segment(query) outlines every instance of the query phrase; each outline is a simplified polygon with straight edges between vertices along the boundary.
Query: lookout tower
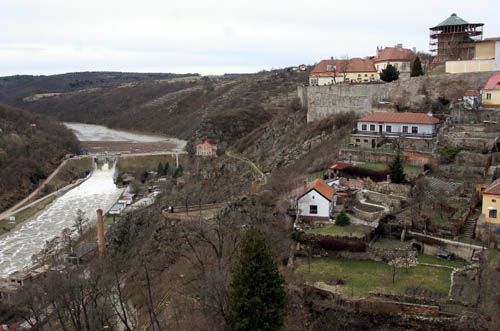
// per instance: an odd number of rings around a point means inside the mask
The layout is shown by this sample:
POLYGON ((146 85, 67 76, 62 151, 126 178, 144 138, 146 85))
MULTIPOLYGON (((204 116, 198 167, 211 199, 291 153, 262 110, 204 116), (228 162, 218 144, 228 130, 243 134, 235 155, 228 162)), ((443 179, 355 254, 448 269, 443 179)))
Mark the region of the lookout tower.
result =
POLYGON ((482 23, 470 23, 453 13, 453 14, 435 27, 430 28, 430 52, 436 55, 434 62, 442 62, 452 60, 469 60, 473 58, 474 54, 474 42, 482 39, 483 33, 482 29, 484 24, 482 23))

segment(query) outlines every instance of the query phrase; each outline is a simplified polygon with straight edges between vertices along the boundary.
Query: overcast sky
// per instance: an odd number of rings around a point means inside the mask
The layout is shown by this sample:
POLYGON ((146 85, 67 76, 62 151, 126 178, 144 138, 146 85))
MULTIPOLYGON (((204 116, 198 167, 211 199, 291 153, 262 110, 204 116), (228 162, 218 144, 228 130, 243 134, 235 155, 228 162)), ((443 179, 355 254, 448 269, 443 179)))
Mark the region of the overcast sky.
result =
POLYGON ((204 74, 220 74, 228 72, 254 72, 264 69, 279 68, 303 63, 312 64, 324 58, 348 56, 353 57, 373 55, 377 45, 392 46, 399 42, 422 51, 428 51, 428 28, 438 24, 454 12, 467 21, 485 23, 484 31, 485 37, 500 36, 500 1, 428 0, 415 1, 389 0, 343 1, 325 0, 296 1, 266 0, 183 0, 177 1, 129 0, 0 0, 0 76, 19 74, 49 74, 79 71, 98 71, 171 72, 198 72, 204 74))

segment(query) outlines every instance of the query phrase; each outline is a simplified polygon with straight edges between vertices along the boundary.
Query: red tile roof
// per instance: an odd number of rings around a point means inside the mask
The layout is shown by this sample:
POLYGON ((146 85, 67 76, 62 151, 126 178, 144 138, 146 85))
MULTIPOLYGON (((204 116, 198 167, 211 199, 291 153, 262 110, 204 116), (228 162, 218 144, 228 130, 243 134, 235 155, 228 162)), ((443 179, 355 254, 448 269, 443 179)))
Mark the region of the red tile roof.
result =
POLYGON ((414 113, 406 112, 398 113, 380 112, 376 112, 360 118, 358 121, 367 122, 374 122, 397 123, 422 124, 436 124, 440 122, 439 119, 427 114, 423 113, 414 113))
POLYGON ((340 170, 344 169, 349 166, 349 164, 341 162, 337 162, 333 164, 328 168, 332 169, 336 169, 340 170))
POLYGON ((207 140, 206 139, 203 143, 197 144, 197 147, 203 147, 207 146, 205 147, 217 148, 217 145, 213 144, 212 144, 207 140))
POLYGON ((366 59, 355 58, 347 60, 323 60, 318 63, 311 72, 310 75, 321 76, 341 76, 345 73, 370 72, 376 72, 372 59, 366 59), (330 69, 327 67, 331 66, 330 69))
POLYGON ((494 75, 490 77, 484 88, 485 89, 500 89, 500 73, 495 73, 494 75))
POLYGON ((380 51, 378 55, 374 60, 375 63, 387 61, 411 61, 415 55, 414 54, 412 50, 404 48, 398 47, 386 47, 380 51))
POLYGON ((497 179, 488 186, 483 193, 483 194, 492 195, 500 195, 500 179, 497 179))
POLYGON ((303 194, 303 195, 310 191, 314 189, 315 190, 319 193, 326 198, 331 201, 335 192, 335 190, 331 187, 323 180, 318 178, 308 185, 307 186, 306 190, 303 194))

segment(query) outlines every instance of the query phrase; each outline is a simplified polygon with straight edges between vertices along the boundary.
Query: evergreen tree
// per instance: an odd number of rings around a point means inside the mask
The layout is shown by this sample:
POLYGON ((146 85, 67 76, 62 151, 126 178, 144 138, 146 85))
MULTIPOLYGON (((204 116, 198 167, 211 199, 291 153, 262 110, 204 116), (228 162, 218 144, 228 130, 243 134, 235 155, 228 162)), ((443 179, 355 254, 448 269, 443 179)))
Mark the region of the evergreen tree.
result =
POLYGON ((413 62, 412 65, 411 72, 410 76, 413 77, 421 76, 424 75, 423 69, 421 63, 420 58, 417 56, 413 62))
POLYGON ((169 162, 167 162, 164 166, 163 173, 161 173, 165 176, 167 176, 169 174, 170 168, 169 162))
POLYGON ((179 165, 179 168, 178 166, 173 174, 173 177, 176 178, 182 176, 183 172, 183 169, 181 165, 179 165))
POLYGON ((282 329, 286 303, 286 294, 284 288, 284 281, 273 258, 269 247, 261 232, 251 228, 244 236, 237 260, 233 266, 229 297, 227 308, 227 315, 228 319, 227 330, 252 330, 269 331, 282 329))
POLYGON ((347 214, 343 211, 342 211, 338 214, 337 215, 335 221, 335 225, 340 226, 346 226, 350 224, 350 220, 347 214))
POLYGON ((164 173, 164 167, 162 163, 160 161, 157 168, 157 172, 159 176, 162 176, 164 173))
POLYGON ((398 150, 395 158, 391 164, 389 165, 391 182, 396 183, 400 183, 404 182, 406 176, 404 172, 403 164, 401 159, 400 150, 398 150))
POLYGON ((380 74, 380 79, 386 82, 389 82, 397 80, 399 77, 399 72, 395 67, 390 64, 388 64, 385 69, 384 68, 380 74))

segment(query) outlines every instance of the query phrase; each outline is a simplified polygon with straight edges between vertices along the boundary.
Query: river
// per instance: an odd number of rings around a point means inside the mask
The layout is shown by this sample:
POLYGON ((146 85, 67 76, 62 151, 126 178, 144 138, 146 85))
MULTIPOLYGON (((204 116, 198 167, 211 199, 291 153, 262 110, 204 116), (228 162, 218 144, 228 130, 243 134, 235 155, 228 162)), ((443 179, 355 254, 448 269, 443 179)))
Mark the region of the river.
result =
MULTIPOLYGON (((122 193, 122 189, 117 188, 113 182, 115 168, 105 163, 101 168, 96 168, 87 180, 58 198, 42 212, 34 218, 27 221, 0 237, 0 277, 4 277, 13 272, 28 267, 32 265, 32 256, 39 253, 44 247, 47 242, 60 235, 63 229, 73 227, 78 208, 84 211, 91 222, 95 222, 97 209, 109 210, 122 193)), ((176 142, 176 146, 180 149, 184 147, 185 142, 177 139, 131 133, 115 130, 111 130, 105 127, 85 124, 71 123, 66 125, 73 129, 80 140, 109 141, 153 142, 162 139, 170 139, 176 142)))

